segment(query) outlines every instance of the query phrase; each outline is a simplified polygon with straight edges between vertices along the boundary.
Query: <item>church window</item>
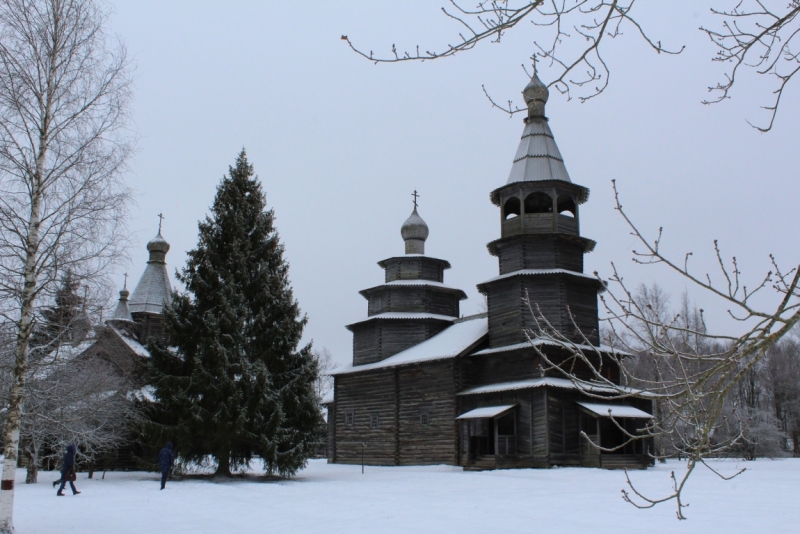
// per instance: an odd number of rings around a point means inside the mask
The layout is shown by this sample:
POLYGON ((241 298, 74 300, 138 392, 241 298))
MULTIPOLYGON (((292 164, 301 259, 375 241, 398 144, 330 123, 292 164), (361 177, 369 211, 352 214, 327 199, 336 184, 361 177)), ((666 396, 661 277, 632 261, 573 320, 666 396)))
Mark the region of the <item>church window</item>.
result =
POLYGON ((370 428, 373 429, 377 429, 379 426, 379 418, 378 414, 371 414, 370 417, 370 428))
POLYGON ((574 200, 568 195, 560 195, 557 200, 557 209, 559 214, 575 218, 576 214, 576 205, 574 200))
POLYGON ((548 194, 541 192, 534 192, 527 196, 525 200, 525 214, 546 213, 552 213, 553 207, 552 199, 548 194))
POLYGON ((348 425, 353 425, 354 423, 354 410, 350 409, 352 410, 346 410, 345 413, 345 424, 348 425))
POLYGON ((420 425, 424 426, 428 426, 430 422, 430 416, 428 411, 427 410, 423 410, 421 411, 420 412, 420 425))
POLYGON ((505 221, 511 218, 516 217, 520 215, 520 202, 518 198, 512 197, 506 201, 503 210, 503 217, 505 221))

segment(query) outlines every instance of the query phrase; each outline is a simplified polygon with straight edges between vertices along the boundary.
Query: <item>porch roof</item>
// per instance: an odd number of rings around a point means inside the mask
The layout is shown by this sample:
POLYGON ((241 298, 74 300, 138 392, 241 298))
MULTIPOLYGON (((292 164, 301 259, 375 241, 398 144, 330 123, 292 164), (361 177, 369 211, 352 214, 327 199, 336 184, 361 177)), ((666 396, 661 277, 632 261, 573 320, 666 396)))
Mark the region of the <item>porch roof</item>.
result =
POLYGON ((475 316, 454 320, 452 324, 431 338, 383 360, 369 364, 355 365, 349 364, 336 369, 329 374, 334 376, 358 372, 385 368, 457 357, 474 349, 488 334, 488 319, 483 313, 475 316))
POLYGON ((632 418, 651 419, 653 415, 631 406, 624 405, 604 404, 597 403, 577 402, 577 404, 590 412, 599 416, 619 418, 632 418))
POLYGON ((483 407, 474 409, 456 417, 456 420, 484 418, 493 418, 515 407, 517 405, 515 404, 510 405, 483 407))

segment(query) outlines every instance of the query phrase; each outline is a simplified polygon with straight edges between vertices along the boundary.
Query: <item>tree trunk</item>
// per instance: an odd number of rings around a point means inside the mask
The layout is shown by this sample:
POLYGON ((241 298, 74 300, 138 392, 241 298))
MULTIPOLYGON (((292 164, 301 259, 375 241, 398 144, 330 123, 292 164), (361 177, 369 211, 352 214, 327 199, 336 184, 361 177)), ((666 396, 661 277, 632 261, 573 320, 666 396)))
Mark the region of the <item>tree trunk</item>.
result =
POLYGON ((218 455, 218 466, 214 476, 216 477, 223 476, 227 477, 231 477, 230 466, 230 453, 226 452, 218 455))
POLYGON ((15 352, 15 363, 13 373, 13 384, 10 392, 5 441, 5 457, 0 485, 0 534, 14 533, 13 522, 14 485, 19 447, 21 412, 23 402, 29 344, 33 323, 33 316, 37 282, 36 267, 39 244, 39 232, 41 205, 41 192, 38 179, 34 181, 29 222, 21 308, 15 352))
POLYGON ((26 484, 34 484, 38 482, 39 462, 38 451, 35 447, 26 448, 26 454, 28 458, 28 463, 26 477, 26 484))

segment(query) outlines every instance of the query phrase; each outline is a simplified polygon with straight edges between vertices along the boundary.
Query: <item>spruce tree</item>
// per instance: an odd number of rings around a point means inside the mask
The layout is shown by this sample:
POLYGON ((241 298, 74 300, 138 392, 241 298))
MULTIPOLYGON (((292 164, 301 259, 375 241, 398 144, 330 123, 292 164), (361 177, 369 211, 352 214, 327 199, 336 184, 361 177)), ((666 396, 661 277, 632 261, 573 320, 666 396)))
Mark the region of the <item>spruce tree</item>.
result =
POLYGON ((217 475, 230 475, 230 469, 248 465, 254 457, 262 458, 266 472, 288 476, 304 466, 310 454, 320 413, 314 390, 318 370, 309 345, 297 349, 307 320, 301 313, 290 286, 284 250, 274 226, 274 211, 266 209, 266 196, 243 150, 217 189, 210 216, 200 222, 198 247, 188 253, 187 265, 177 275, 187 291, 177 294, 163 314, 170 348, 151 346, 151 379, 156 399, 154 421, 159 421, 160 439, 171 439, 182 458, 195 462, 212 455, 218 462, 217 475))

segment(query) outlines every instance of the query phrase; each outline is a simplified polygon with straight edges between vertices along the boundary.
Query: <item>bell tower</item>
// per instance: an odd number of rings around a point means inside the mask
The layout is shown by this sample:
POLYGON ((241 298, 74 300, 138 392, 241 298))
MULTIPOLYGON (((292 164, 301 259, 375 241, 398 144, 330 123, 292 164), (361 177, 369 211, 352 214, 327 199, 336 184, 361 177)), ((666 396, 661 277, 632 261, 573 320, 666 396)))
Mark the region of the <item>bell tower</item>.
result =
POLYGON ((523 132, 507 183, 492 192, 490 199, 500 210, 500 238, 487 245, 490 253, 499 259, 499 276, 478 285, 479 291, 487 296, 490 346, 494 348, 526 342, 524 331, 535 324, 531 311, 524 301, 527 295, 535 312, 539 311, 556 331, 577 342, 582 341, 580 332, 595 345, 599 345, 597 303, 597 293, 605 288, 596 278, 583 273, 583 255, 594 248, 596 242, 580 236, 579 207, 588 200, 588 188, 572 183, 544 112, 550 92, 535 73, 522 93, 528 109, 523 132))

